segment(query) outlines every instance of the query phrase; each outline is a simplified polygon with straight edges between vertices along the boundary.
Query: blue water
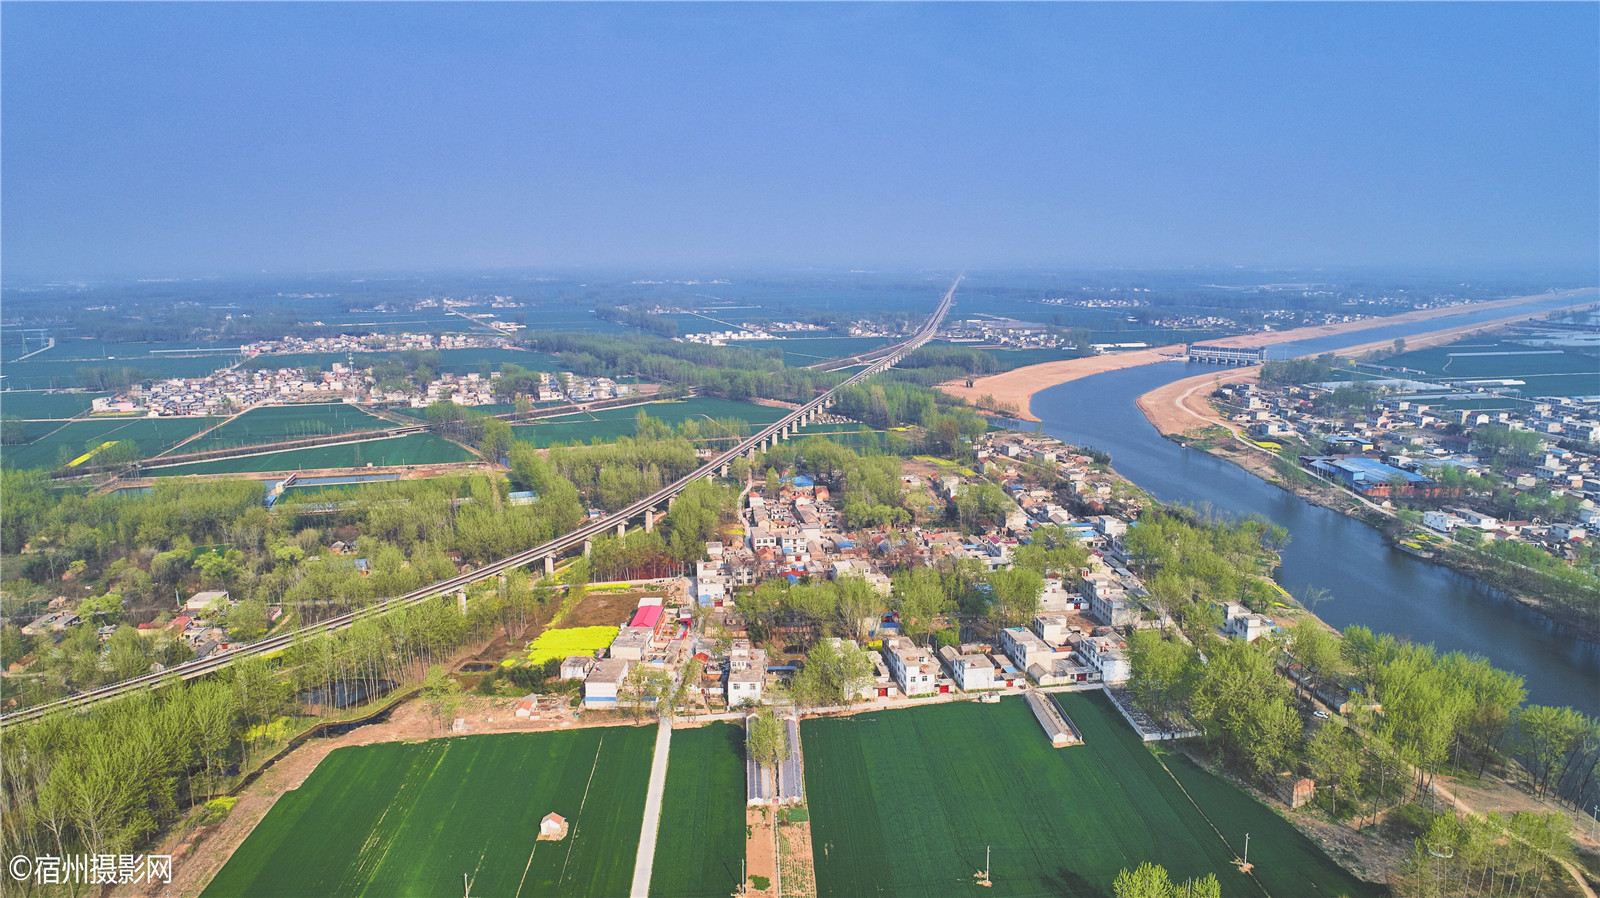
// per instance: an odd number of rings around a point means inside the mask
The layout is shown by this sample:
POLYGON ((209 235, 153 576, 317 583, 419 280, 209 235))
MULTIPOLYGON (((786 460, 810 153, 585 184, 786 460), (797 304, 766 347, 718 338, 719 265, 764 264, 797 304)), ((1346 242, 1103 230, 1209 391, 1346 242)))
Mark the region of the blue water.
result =
MULTIPOLYGON (((1231 516, 1257 515, 1287 527, 1293 539, 1283 554, 1280 582, 1296 595, 1315 585, 1332 593, 1314 612, 1335 627, 1358 624, 1436 646, 1441 651, 1458 650, 1482 655, 1497 666, 1524 676, 1531 703, 1570 705, 1592 715, 1600 714, 1600 647, 1583 641, 1493 589, 1443 567, 1412 557, 1391 547, 1376 529, 1340 514, 1306 502, 1228 463, 1164 439, 1136 408, 1136 397, 1173 380, 1219 370, 1213 366, 1182 362, 1169 362, 1099 375, 1064 384, 1034 396, 1031 407, 1046 433, 1073 444, 1107 450, 1117 471, 1164 502, 1192 504, 1231 516)), ((1460 315, 1294 344, 1294 354, 1310 353, 1506 316, 1501 311, 1460 315)), ((1530 305, 1535 311, 1572 301, 1562 300, 1530 305)))

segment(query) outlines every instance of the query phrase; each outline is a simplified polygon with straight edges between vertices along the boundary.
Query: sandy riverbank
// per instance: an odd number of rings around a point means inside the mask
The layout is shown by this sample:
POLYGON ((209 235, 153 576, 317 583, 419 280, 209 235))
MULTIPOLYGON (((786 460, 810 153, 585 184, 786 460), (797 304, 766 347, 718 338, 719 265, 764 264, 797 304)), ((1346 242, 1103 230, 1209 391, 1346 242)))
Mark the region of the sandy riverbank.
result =
MULTIPOLYGON (((1137 402, 1141 411, 1163 435, 1185 433, 1194 429, 1215 425, 1238 431, 1220 417, 1211 406, 1208 395, 1217 385, 1258 379, 1259 365, 1242 368, 1231 368, 1174 381, 1140 396, 1137 402)), ((1490 332, 1525 319, 1526 315, 1513 315, 1490 321, 1438 330, 1406 338, 1406 350, 1423 349, 1450 343, 1469 336, 1490 332)), ((1334 350, 1334 354, 1344 357, 1355 357, 1377 349, 1388 349, 1393 341, 1375 341, 1334 350)), ((1590 296, 1573 304, 1580 307, 1592 301, 1592 290, 1590 296)), ((1587 291, 1568 291, 1579 295, 1587 291)), ((1523 297, 1519 301, 1538 297, 1523 297)))
MULTIPOLYGON (((1030 408, 1031 397, 1042 390, 1088 376, 1169 360, 1181 354, 1182 344, 1166 346, 1132 352, 1044 363, 978 379, 968 388, 963 382, 953 381, 940 385, 941 390, 975 404, 983 396, 993 396, 996 402, 1013 406, 1023 420, 1037 421, 1030 408)), ((1554 297, 1572 297, 1576 306, 1594 299, 1595 287, 1585 289, 1518 297, 1484 303, 1462 304, 1346 323, 1299 328, 1286 331, 1267 331, 1205 341, 1210 345, 1250 348, 1328 336, 1441 317, 1468 311, 1507 308, 1533 301, 1548 300, 1554 297)), ((1488 326, 1480 323, 1460 329, 1465 332, 1488 326)), ((1509 321, 1523 316, 1511 316, 1509 321)))

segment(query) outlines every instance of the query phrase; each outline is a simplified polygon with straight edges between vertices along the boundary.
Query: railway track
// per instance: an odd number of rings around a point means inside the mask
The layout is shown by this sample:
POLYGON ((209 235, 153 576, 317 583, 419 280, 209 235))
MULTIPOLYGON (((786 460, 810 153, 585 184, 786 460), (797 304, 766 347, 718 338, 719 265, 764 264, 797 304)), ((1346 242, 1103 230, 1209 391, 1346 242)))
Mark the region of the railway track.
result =
POLYGON ((403 595, 378 601, 371 605, 290 632, 263 639, 232 651, 176 666, 158 674, 145 675, 38 706, 0 716, 0 725, 34 720, 48 714, 82 709, 107 700, 154 688, 175 678, 187 681, 211 674, 241 657, 272 654, 286 649, 301 637, 345 628, 360 620, 459 592, 470 585, 524 565, 549 562, 599 535, 626 527, 628 522, 667 503, 695 480, 714 477, 736 458, 766 448, 787 437, 834 402, 836 392, 886 370, 932 338, 950 308, 962 277, 958 277, 924 324, 908 339, 873 353, 879 358, 866 368, 673 483, 619 511, 586 524, 558 538, 403 595))

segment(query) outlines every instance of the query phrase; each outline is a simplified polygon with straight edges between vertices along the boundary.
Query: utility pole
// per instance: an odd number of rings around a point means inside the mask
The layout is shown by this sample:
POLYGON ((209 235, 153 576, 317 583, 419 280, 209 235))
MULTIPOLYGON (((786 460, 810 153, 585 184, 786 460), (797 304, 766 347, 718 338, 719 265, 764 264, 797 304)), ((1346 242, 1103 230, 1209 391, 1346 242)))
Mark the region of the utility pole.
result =
POLYGON ((1244 865, 1247 870, 1249 865, 1248 858, 1248 853, 1250 834, 1246 833, 1246 838, 1244 854, 1244 865))

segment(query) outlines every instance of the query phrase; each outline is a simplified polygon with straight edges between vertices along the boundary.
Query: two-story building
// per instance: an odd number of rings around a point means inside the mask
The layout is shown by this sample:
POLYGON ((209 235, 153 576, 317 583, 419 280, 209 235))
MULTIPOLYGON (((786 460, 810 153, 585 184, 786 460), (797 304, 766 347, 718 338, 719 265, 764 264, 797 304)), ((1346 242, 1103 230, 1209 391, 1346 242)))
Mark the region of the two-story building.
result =
POLYGON ((770 531, 763 527, 754 527, 750 533, 750 546, 752 550, 758 550, 764 548, 776 549, 778 545, 777 537, 770 531))
POLYGON ((765 650, 755 647, 747 639, 737 639, 730 642, 726 688, 726 697, 730 707, 735 706, 746 700, 759 702, 763 693, 767 662, 765 650))
POLYGON ((1080 585, 1080 592, 1088 602, 1088 612, 1106 625, 1117 627, 1131 626, 1137 623, 1141 614, 1141 606, 1130 597, 1117 576, 1106 572, 1094 572, 1084 577, 1080 585))
POLYGON ((609 650, 610 657, 627 661, 642 662, 649 647, 653 631, 648 627, 625 626, 620 629, 609 650))
POLYGON ((1062 613, 1043 613, 1038 615, 1033 619, 1032 628, 1035 633, 1047 643, 1053 646, 1060 646, 1066 643, 1069 635, 1071 625, 1068 616, 1062 613))
POLYGON ((1000 685, 996 680, 996 665, 986 655, 979 653, 962 654, 954 646, 945 646, 938 652, 956 685, 963 691, 994 689, 1000 685))
POLYGON ((1253 642, 1268 633, 1281 631, 1274 621, 1262 615, 1254 613, 1241 604, 1233 602, 1226 602, 1222 604, 1224 619, 1221 631, 1224 636, 1248 642, 1253 642))
POLYGON ((1054 650, 1042 639, 1032 631, 1024 628, 1004 628, 1001 632, 1001 649, 1008 656, 1019 671, 1026 671, 1031 665, 1043 663, 1054 654, 1054 650))
POLYGON ((896 683, 904 695, 909 696, 934 693, 937 689, 938 668, 929 652, 908 638, 901 636, 889 636, 883 640, 883 656, 896 683))
POLYGON ((1084 666, 1098 673, 1102 682, 1113 683, 1126 681, 1132 673, 1126 650, 1114 637, 1102 636, 1086 638, 1078 642, 1077 652, 1084 666))

